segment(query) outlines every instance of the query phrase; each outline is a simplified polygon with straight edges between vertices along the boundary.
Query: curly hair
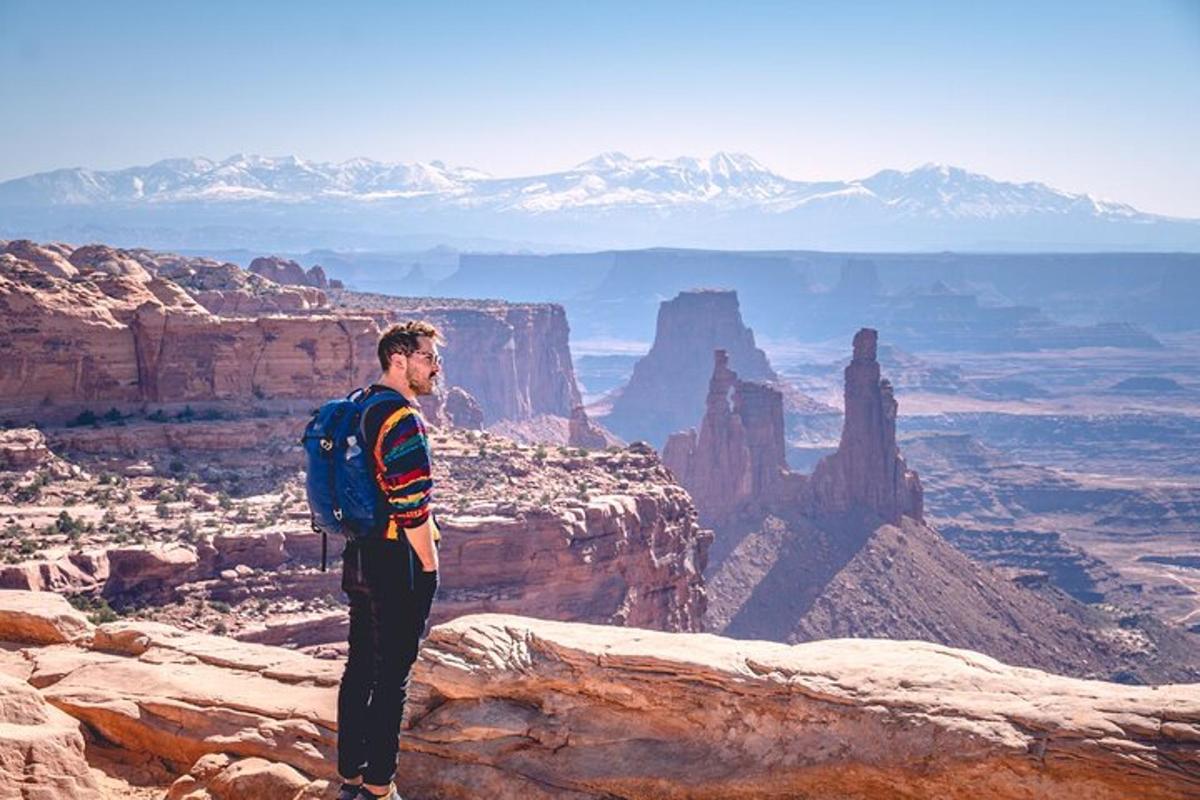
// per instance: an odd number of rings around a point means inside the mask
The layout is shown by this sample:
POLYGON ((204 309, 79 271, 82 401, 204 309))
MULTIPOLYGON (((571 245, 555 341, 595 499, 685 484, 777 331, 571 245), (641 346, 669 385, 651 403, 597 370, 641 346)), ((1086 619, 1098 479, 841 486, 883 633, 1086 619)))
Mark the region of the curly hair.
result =
POLYGON ((423 336, 431 339, 438 343, 445 343, 438 328, 430 322, 422 320, 411 320, 406 322, 394 324, 383 331, 378 342, 378 355, 382 370, 387 372, 391 354, 411 354, 418 349, 418 338, 423 336))

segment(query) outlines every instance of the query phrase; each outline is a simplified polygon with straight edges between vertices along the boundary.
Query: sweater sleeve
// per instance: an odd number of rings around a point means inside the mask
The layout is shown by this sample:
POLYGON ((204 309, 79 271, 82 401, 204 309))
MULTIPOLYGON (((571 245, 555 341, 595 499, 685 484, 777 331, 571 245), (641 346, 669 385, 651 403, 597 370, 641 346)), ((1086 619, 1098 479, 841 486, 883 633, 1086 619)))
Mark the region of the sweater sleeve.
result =
POLYGON ((398 529, 419 526, 429 518, 432 486, 430 451, 424 423, 418 411, 407 405, 401 405, 387 412, 375 441, 374 457, 378 483, 390 507, 391 523, 388 527, 388 538, 393 538, 398 529))

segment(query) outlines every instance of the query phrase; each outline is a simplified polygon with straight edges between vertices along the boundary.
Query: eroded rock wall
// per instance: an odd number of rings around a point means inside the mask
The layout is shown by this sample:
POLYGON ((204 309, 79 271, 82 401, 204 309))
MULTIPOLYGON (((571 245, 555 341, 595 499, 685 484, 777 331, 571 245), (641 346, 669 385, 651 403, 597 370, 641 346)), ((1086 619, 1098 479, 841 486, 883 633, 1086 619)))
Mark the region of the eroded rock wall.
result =
POLYGON ((182 405, 307 410, 314 402, 342 394, 376 379, 379 369, 375 349, 380 328, 393 320, 427 316, 447 330, 445 377, 475 398, 484 417, 473 424, 551 414, 566 417, 581 402, 570 359, 566 318, 560 305, 488 302, 408 300, 359 296, 332 309, 325 292, 314 286, 284 286, 231 264, 94 245, 78 248, 20 241, 5 243, 0 254, 0 310, 7 322, 0 341, 8 356, 0 367, 0 413, 21 422, 67 420, 87 409, 97 413, 182 405))
POLYGON ((498 301, 399 297, 351 292, 335 292, 335 305, 346 313, 369 313, 381 328, 393 322, 416 318, 432 320, 445 334, 443 375, 448 386, 459 386, 476 399, 482 411, 484 426, 503 420, 527 420, 546 415, 567 418, 581 400, 569 351, 569 329, 563 308, 555 304, 506 303, 498 301))

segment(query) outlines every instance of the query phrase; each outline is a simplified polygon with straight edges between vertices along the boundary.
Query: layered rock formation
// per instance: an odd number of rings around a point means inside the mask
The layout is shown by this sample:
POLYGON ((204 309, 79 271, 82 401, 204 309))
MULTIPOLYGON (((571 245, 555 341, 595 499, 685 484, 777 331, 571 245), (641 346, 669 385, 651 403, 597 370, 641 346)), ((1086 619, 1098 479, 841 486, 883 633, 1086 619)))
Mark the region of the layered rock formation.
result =
POLYGON ((787 798, 816 796, 854 798, 1056 798, 1071 796, 1110 800, 1192 797, 1200 790, 1200 687, 1180 685, 1148 689, 1080 681, 1012 667, 976 653, 917 642, 836 640, 790 647, 762 642, 738 642, 711 636, 646 633, 489 615, 460 619, 432 631, 414 677, 419 687, 402 753, 408 791, 433 797, 618 798, 787 798))
POLYGON ((344 393, 375 378, 379 369, 374 349, 381 326, 411 316, 428 316, 447 331, 445 376, 476 399, 485 420, 524 419, 547 413, 567 417, 580 400, 571 365, 566 320, 561 307, 490 302, 423 301, 339 294, 339 308, 331 311, 325 292, 312 286, 282 286, 265 277, 212 261, 93 245, 79 248, 6 242, 0 255, 0 310, 9 322, 0 339, 9 357, 0 372, 0 415, 18 420, 63 421, 86 411, 143 411, 151 407, 216 407, 241 411, 256 408, 307 410, 316 401, 344 393))
POLYGON ((885 522, 897 523, 905 516, 922 521, 923 499, 919 477, 907 467, 896 444, 897 405, 889 381, 881 379, 876 355, 877 331, 862 328, 854 338, 854 356, 845 371, 845 412, 839 450, 821 460, 810 477, 788 471, 784 455, 784 417, 782 393, 769 385, 738 379, 724 350, 716 350, 704 415, 698 435, 693 429, 672 435, 664 451, 664 462, 697 499, 697 507, 705 524, 723 525, 740 518, 757 518, 769 513, 816 517, 866 512, 885 522))
POLYGON ((96 244, 79 247, 70 252, 70 260, 83 273, 106 272, 142 280, 150 274, 169 280, 181 287, 210 312, 229 316, 271 314, 301 314, 328 307, 328 300, 324 292, 315 287, 303 285, 284 285, 262 276, 243 270, 236 265, 205 258, 185 257, 167 253, 158 253, 142 249, 126 250, 96 244))
POLYGON ((377 328, 370 319, 322 317, 219 318, 202 307, 176 283, 158 275, 136 276, 95 269, 71 280, 55 277, 7 254, 0 257, 0 308, 10 323, 0 335, 0 344, 9 355, 0 371, 0 413, 44 420, 68 418, 85 410, 128 409, 156 405, 216 403, 245 407, 269 400, 306 409, 314 398, 336 395, 370 376, 377 328))
POLYGON ((79 721, 49 704, 37 690, 20 679, 4 674, 0 670, 0 798, 67 797, 89 799, 99 797, 99 788, 84 755, 84 741, 79 721))
POLYGON ((473 396, 459 386, 453 386, 446 393, 444 403, 444 411, 450 422, 455 427, 465 429, 482 429, 484 418, 482 409, 473 396))
MULTIPOLYGON (((0 476, 0 509, 9 524, 0 534, 13 561, 19 544, 26 560, 0 565, 0 587, 59 591, 107 602, 123 614, 136 607, 156 619, 205 630, 220 624, 232 633, 268 642, 314 646, 344 641, 347 613, 338 603, 340 539, 329 541, 330 572, 320 572, 321 539, 311 531, 299 471, 303 466, 294 440, 304 421, 295 417, 280 431, 276 419, 66 428, 60 440, 88 459, 92 473, 77 469, 44 488, 38 502, 56 510, 39 510, 16 498, 38 475, 13 472, 0 476), (205 476, 198 483, 166 482, 140 460, 117 482, 113 459, 125 449, 142 458, 150 447, 189 453, 205 476), (264 462, 271 467, 270 495, 235 501, 202 483, 235 477, 239 486, 248 484, 264 462), (59 508, 70 508, 65 528, 59 525, 59 508), (80 508, 83 502, 101 504, 108 510, 80 508), (188 435, 161 438, 164 430, 188 435)), ((445 429, 431 432, 436 488, 434 501, 444 535, 442 589, 435 620, 483 610, 521 611, 551 618, 689 631, 702 630, 706 604, 702 576, 712 535, 699 527, 688 493, 674 483, 651 448, 585 450, 521 445, 484 432, 445 429)))
POLYGON ((663 462, 692 494, 705 525, 720 525, 741 512, 754 512, 773 498, 787 469, 783 451, 783 423, 782 394, 769 386, 740 380, 728 364, 727 351, 717 350, 706 402, 706 408, 699 434, 693 429, 670 436, 663 452, 663 462))
POLYGON ((371 313, 381 325, 410 318, 424 318, 435 322, 445 335, 443 376, 447 385, 462 387, 480 404, 487 425, 500 420, 526 420, 547 414, 566 418, 581 401, 570 356, 568 322, 561 306, 550 304, 515 304, 492 301, 410 298, 337 291, 334 295, 335 304, 347 313, 371 313))
POLYGON ((321 289, 342 289, 341 281, 329 281, 323 269, 318 264, 306 270, 297 262, 273 256, 255 258, 248 267, 249 272, 261 275, 280 285, 305 286, 321 289))
MULTIPOLYGON (((1195 684, 1141 688, 1080 681, 1009 666, 976 653, 917 642, 841 640, 793 646, 479 614, 433 628, 414 671, 397 781, 404 796, 611 800, 662 798, 786 798, 815 795, 852 798, 976 798, 1044 800, 1072 795, 1097 800, 1184 800, 1200 791, 1200 703, 1195 684)), ((44 600, 44 629, 61 624, 61 601, 49 594, 0 593, 0 652, 15 657, 0 664, 0 786, 30 797, 70 795, 85 800, 114 800, 127 794, 99 790, 84 759, 120 764, 145 784, 166 786, 171 800, 305 799, 329 796, 334 763, 335 701, 340 665, 277 648, 245 644, 143 622, 115 622, 94 627, 77 618, 88 634, 74 644, 49 644, 14 633, 5 608, 16 606, 37 612, 44 600)))
POLYGON ((51 461, 53 456, 47 445, 44 435, 37 429, 28 428, 0 431, 0 471, 23 471, 36 468, 51 461))
POLYGON ((701 401, 709 375, 708 362, 714 349, 725 349, 733 369, 747 379, 772 381, 778 379, 762 350, 755 346, 753 333, 742 321, 736 291, 701 290, 684 292, 660 305, 654 343, 649 353, 636 364, 630 381, 613 400, 611 411, 603 420, 605 426, 626 440, 642 439, 660 447, 669 434, 693 424, 705 412, 701 401))

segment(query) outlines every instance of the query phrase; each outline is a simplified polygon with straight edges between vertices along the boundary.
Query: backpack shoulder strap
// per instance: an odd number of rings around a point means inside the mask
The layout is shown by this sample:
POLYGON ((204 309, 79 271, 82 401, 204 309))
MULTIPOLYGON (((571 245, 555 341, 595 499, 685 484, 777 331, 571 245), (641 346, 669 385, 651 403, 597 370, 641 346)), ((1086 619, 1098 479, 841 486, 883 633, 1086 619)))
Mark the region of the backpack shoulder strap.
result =
MULTIPOLYGON (((366 426, 368 413, 378 406, 390 402, 405 406, 410 405, 407 399, 398 391, 391 389, 385 389, 373 393, 360 396, 357 400, 361 405, 358 430, 360 440, 366 445, 366 426)), ((370 446, 374 446, 373 441, 370 446)))

